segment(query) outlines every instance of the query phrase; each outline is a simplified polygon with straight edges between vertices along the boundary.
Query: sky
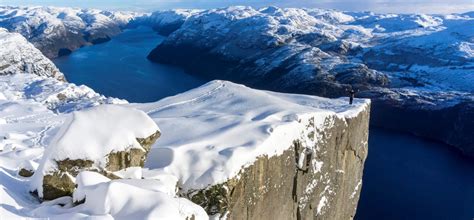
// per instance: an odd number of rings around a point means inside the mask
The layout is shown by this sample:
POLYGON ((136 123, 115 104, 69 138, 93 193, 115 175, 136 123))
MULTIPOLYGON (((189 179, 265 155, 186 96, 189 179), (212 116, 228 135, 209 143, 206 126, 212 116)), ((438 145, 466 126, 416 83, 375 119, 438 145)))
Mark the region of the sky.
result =
POLYGON ((55 6, 94 8, 115 10, 151 11, 178 8, 195 8, 204 9, 222 7, 233 5, 246 5, 256 7, 262 7, 272 5, 282 7, 312 7, 341 10, 346 11, 372 11, 382 13, 423 13, 434 14, 461 13, 469 11, 474 11, 474 0, 0 0, 0 5, 32 5, 55 6))

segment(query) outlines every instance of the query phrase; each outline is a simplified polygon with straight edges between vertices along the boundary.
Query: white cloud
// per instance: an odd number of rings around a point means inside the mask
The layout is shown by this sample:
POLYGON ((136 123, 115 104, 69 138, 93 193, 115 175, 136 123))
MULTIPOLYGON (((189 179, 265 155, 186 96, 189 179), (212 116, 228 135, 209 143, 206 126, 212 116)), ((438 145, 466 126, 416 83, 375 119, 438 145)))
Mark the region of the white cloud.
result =
POLYGON ((314 4, 315 6, 320 5, 323 7, 336 8, 341 10, 360 11, 368 11, 366 10, 385 13, 431 13, 429 14, 438 13, 461 13, 469 11, 474 11, 474 0, 448 0, 450 1, 442 0, 370 0, 366 1, 346 0, 324 0, 314 4))

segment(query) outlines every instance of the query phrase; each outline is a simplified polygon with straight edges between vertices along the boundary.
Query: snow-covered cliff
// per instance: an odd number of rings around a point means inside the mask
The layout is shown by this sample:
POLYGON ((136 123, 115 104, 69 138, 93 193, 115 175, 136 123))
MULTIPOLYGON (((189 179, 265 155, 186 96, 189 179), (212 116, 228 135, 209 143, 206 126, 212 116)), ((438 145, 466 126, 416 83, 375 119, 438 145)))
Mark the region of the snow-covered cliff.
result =
POLYGON ((180 193, 203 207, 209 215, 226 216, 235 219, 347 219, 354 217, 359 195, 364 161, 367 155, 368 128, 370 105, 370 100, 357 100, 354 105, 349 105, 347 99, 330 99, 311 96, 277 93, 252 89, 244 86, 225 81, 213 81, 196 89, 154 103, 134 105, 148 113, 162 129, 163 133, 160 139, 151 151, 145 167, 169 173, 177 177, 180 193), (279 207, 279 211, 275 213, 274 207, 279 207))
POLYGON ((227 79, 255 87, 278 91, 302 93, 332 97, 346 96, 346 90, 352 87, 360 90, 358 96, 374 99, 373 123, 378 126, 398 129, 441 140, 457 147, 470 155, 474 155, 474 141, 468 137, 474 136, 474 120, 469 120, 470 112, 474 112, 474 57, 472 52, 474 47, 474 31, 470 27, 474 25, 472 14, 432 15, 415 14, 411 15, 339 12, 330 10, 283 8, 270 7, 258 9, 247 7, 231 7, 227 8, 206 10, 192 15, 148 56, 150 60, 182 66, 192 72, 214 79, 227 79))
POLYGON ((19 33, 29 40, 49 58, 53 58, 58 56, 67 54, 76 49, 82 46, 106 41, 118 33, 134 18, 143 14, 132 12, 114 12, 91 9, 65 8, 53 7, 20 7, 0 6, 0 27, 4 27, 10 31, 19 33))
MULTIPOLYGON (((175 186, 179 187, 178 194, 202 206, 210 214, 227 214, 236 218, 242 217, 240 199, 255 203, 259 210, 253 210, 251 217, 255 218, 263 214, 272 212, 271 204, 282 203, 289 205, 280 215, 288 219, 294 218, 298 215, 322 218, 349 217, 354 216, 360 190, 363 166, 367 151, 369 101, 358 100, 351 107, 344 98, 333 100, 311 96, 283 94, 256 90, 240 85, 223 81, 214 81, 191 91, 153 103, 141 104, 127 104, 126 106, 143 110, 161 127, 162 137, 151 149, 144 169, 129 169, 116 172, 116 176, 135 179, 116 181, 90 174, 79 175, 75 180, 79 187, 75 193, 77 202, 85 197, 85 203, 73 207, 72 198, 63 198, 38 204, 28 192, 30 179, 17 175, 22 168, 35 172, 45 150, 51 148, 60 127, 66 119, 65 113, 55 113, 46 102, 33 98, 45 96, 59 87, 46 87, 35 80, 47 80, 34 75, 18 74, 10 76, 0 76, 0 83, 4 88, 0 102, 0 137, 1 161, 0 170, 3 187, 0 192, 4 202, 12 207, 21 208, 18 212, 0 208, 2 215, 12 217, 49 217, 108 216, 118 218, 137 216, 154 218, 160 216, 187 216, 182 213, 200 214, 202 209, 183 198, 176 198, 175 186), (243 194, 230 196, 230 191, 219 191, 210 201, 201 199, 200 195, 216 188, 222 190, 223 184, 235 190, 241 190, 243 194), (134 200, 136 205, 119 212, 121 201, 134 200), (261 181, 255 182, 248 179, 258 172, 263 174, 261 181), (177 203, 184 203, 180 209, 165 209, 177 203), (124 187, 137 193, 117 192, 124 187), (227 198, 226 203, 214 203, 223 196, 227 198), (261 163, 268 164, 267 169, 258 170, 261 163), (103 199, 111 197, 113 202, 100 203, 103 199), (140 199, 147 195, 155 195, 146 201, 140 199), (319 207, 316 215, 309 207, 319 207), (167 210, 166 215, 155 210, 167 210), (289 196, 293 192, 295 200, 289 196), (32 83, 36 89, 29 88, 32 83), (274 203, 266 203, 268 199, 274 203)), ((83 102, 84 98, 68 102, 73 110, 83 102)), ((97 132, 98 140, 109 140, 102 132, 97 132)), ((66 149, 55 149, 55 155, 66 149)), ((64 83, 51 79, 59 84, 64 83)))

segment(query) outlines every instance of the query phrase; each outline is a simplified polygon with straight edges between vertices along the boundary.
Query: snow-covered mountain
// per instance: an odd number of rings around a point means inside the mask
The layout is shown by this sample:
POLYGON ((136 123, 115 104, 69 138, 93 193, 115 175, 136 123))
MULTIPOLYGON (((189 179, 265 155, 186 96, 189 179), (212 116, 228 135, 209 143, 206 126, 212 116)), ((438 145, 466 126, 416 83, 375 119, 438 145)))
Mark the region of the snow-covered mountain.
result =
POLYGON ((158 11, 151 14, 146 14, 142 16, 137 17, 129 22, 129 27, 132 27, 142 25, 150 26, 151 27, 160 34, 164 35, 168 35, 176 30, 181 27, 181 26, 186 20, 188 18, 192 15, 197 13, 202 10, 190 9, 177 9, 175 10, 158 11))
POLYGON ((49 58, 53 58, 58 56, 67 54, 76 49, 85 45, 103 42, 108 40, 113 36, 119 33, 134 17, 140 16, 143 14, 132 12, 114 12, 91 9, 65 8, 53 7, 20 7, 0 6, 0 27, 4 27, 10 31, 20 33, 31 42, 49 58))
POLYGON ((0 28, 0 75, 20 74, 23 73, 55 78, 64 82, 64 75, 57 69, 55 65, 21 35, 16 33, 9 33, 6 29, 0 28))
POLYGON ((249 7, 229 7, 231 8, 209 10, 194 14, 158 48, 157 54, 151 53, 151 59, 166 62, 187 62, 176 58, 195 55, 191 53, 181 53, 177 54, 163 53, 162 58, 158 52, 165 52, 168 47, 187 47, 207 53, 207 56, 221 56, 222 62, 236 62, 215 68, 226 70, 217 76, 222 77, 246 78, 251 77, 271 79, 264 84, 273 83, 280 87, 299 89, 302 83, 306 84, 323 79, 341 84, 366 84, 389 87, 403 87, 423 85, 427 84, 445 89, 472 92, 474 54, 473 31, 469 27, 474 25, 474 18, 467 15, 434 16, 424 15, 383 15, 368 13, 350 13, 313 9, 283 9, 272 7, 257 10, 249 7), (174 56, 167 59, 168 54, 174 56))
POLYGON ((316 9, 303 9, 270 7, 258 9, 247 7, 229 7, 198 12, 186 18, 185 22, 149 55, 150 60, 182 66, 191 72, 212 78, 231 80, 255 87, 278 91, 304 93, 332 97, 345 96, 350 87, 361 91, 356 95, 374 99, 373 123, 379 126, 394 128, 441 140, 458 147, 469 154, 474 155, 474 142, 471 138, 474 134, 474 124, 472 112, 474 112, 474 34, 474 18, 471 13, 446 15, 422 15, 377 14, 368 12, 355 13, 316 9))

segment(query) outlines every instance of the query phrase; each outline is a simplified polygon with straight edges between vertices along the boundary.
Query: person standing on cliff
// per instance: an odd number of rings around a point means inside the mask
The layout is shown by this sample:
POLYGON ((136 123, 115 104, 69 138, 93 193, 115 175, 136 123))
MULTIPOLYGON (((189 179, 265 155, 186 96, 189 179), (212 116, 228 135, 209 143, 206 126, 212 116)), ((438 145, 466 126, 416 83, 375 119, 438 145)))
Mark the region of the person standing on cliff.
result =
POLYGON ((345 90, 348 92, 349 98, 349 104, 352 105, 353 101, 354 100, 356 91, 355 90, 351 88, 350 90, 345 90))

